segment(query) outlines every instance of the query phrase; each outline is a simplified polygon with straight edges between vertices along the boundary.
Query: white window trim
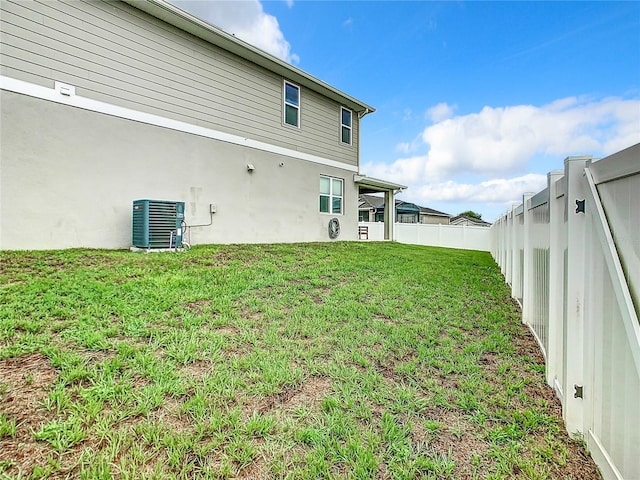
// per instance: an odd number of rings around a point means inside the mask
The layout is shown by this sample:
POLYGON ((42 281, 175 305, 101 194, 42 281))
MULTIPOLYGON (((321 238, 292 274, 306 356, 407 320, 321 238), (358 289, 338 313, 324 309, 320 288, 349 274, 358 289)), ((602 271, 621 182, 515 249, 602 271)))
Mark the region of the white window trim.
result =
POLYGON ((302 90, 300 86, 292 82, 285 79, 283 82, 283 86, 282 93, 283 97, 282 110, 282 124, 287 127, 301 129, 301 118, 302 98, 301 94, 302 90), (286 102, 286 88, 287 84, 294 87, 298 89, 298 106, 286 102), (297 125, 292 125, 286 122, 286 107, 287 105, 291 106, 297 109, 297 125))
MULTIPOLYGON (((320 178, 326 178, 330 180, 329 206, 329 212, 325 212, 319 211, 320 214, 325 215, 344 215, 345 205, 344 196, 345 198, 345 182, 343 178, 326 175, 320 175, 320 178), (342 195, 333 195, 333 180, 338 180, 342 182, 342 195), (333 212, 333 198, 341 198, 341 213, 333 212)), ((318 199, 320 198, 320 194, 326 196, 326 194, 318 193, 318 199)))
POLYGON ((339 122, 340 126, 339 135, 339 144, 347 146, 353 146, 353 124, 354 118, 353 111, 345 107, 341 106, 339 113, 339 122), (348 126, 342 123, 342 118, 343 110, 349 112, 351 117, 351 126, 348 126), (342 129, 346 126, 349 130, 349 143, 343 142, 342 137, 342 129))

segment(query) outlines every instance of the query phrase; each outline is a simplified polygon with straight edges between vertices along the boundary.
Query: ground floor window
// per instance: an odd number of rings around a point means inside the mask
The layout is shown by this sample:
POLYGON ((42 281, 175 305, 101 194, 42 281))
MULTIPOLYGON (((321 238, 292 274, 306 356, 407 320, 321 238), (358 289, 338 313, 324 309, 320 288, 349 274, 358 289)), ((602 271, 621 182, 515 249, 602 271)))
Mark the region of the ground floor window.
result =
POLYGON ((321 176, 320 179, 320 194, 319 198, 320 212, 324 213, 341 214, 343 213, 343 180, 341 179, 331 177, 321 176))

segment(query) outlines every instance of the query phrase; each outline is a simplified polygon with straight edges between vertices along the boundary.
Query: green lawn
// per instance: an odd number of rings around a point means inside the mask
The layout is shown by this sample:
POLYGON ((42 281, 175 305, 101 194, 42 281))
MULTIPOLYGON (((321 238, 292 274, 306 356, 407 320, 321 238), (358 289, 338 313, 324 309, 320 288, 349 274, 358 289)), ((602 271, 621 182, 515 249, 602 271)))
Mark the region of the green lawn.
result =
POLYGON ((598 478, 597 470, 580 443, 570 440, 563 429, 558 401, 545 383, 543 360, 490 254, 486 253, 382 243, 338 243, 318 244, 223 246, 194 247, 190 252, 146 254, 115 251, 0 252, 0 478, 247 478, 495 479, 598 478))

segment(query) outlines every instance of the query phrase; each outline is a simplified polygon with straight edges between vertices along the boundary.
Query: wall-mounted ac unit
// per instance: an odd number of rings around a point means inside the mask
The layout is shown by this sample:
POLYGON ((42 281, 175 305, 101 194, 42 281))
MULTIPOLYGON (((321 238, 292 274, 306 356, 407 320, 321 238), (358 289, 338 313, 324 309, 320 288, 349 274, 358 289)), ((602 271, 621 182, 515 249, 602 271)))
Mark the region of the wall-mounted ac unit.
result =
POLYGON ((184 218, 184 202, 142 199, 133 201, 132 220, 133 218, 132 239, 133 246, 141 248, 178 248, 182 247, 183 230, 182 225, 184 218))

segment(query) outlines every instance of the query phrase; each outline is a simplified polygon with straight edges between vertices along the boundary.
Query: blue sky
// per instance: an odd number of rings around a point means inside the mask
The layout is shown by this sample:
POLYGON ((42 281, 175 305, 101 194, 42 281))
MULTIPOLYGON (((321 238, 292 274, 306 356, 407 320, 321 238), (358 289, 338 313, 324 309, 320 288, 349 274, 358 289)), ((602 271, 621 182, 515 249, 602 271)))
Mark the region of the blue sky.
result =
POLYGON ((193 1, 173 0, 176 5, 285 60, 341 90, 375 107, 377 111, 362 120, 361 173, 409 186, 400 198, 452 214, 474 209, 490 222, 528 191, 537 192, 546 185, 546 172, 562 168, 565 156, 586 154, 599 158, 640 142, 640 2, 541 2, 311 1, 307 0, 193 1))

